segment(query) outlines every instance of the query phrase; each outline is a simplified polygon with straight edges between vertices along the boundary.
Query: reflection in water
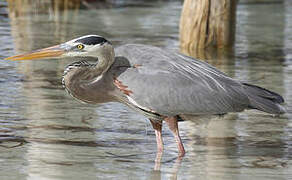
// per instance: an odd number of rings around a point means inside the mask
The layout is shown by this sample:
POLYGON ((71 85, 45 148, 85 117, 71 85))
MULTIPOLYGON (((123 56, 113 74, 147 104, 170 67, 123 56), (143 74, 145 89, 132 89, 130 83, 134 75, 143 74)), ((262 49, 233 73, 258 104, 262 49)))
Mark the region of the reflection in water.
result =
POLYGON ((26 50, 24 51, 32 50, 33 48, 37 48, 35 44, 40 45, 47 45, 53 41, 53 43, 59 43, 65 41, 65 38, 68 32, 68 36, 73 36, 72 31, 69 30, 70 23, 75 22, 77 17, 80 5, 80 1, 78 0, 63 1, 53 0, 38 1, 30 0, 20 1, 8 0, 9 13, 9 17, 11 21, 11 31, 13 38, 16 51, 26 50), (49 43, 47 38, 41 38, 41 37, 51 36, 51 41, 50 39, 49 43), (37 21, 38 26, 34 26, 37 21), (23 46, 24 43, 27 46, 23 46))
MULTIPOLYGON (((122 179, 250 179, 291 179, 291 148, 292 142, 291 133, 292 126, 290 113, 283 117, 275 117, 254 111, 250 111, 219 117, 198 120, 196 124, 191 122, 180 122, 181 135, 187 150, 187 155, 183 159, 177 158, 176 145, 168 129, 163 129, 166 152, 161 156, 156 154, 155 136, 149 124, 145 124, 145 118, 120 104, 112 103, 95 106, 80 104, 67 95, 61 86, 60 81, 64 67, 72 60, 58 61, 46 60, 48 61, 29 61, 17 63, 1 61, 0 82, 0 91, 2 99, 0 101, 0 145, 1 177, 20 179, 94 179, 98 178, 111 179, 118 177, 122 179)), ((115 46, 124 43, 138 43, 149 44, 178 50, 178 22, 182 2, 161 2, 149 1, 147 6, 129 6, 110 9, 94 9, 84 10, 84 3, 70 3, 74 1, 31 1, 8 1, 9 20, 4 14, 0 3, 0 27, 1 41, 6 43, 0 47, 0 58, 12 55, 14 46, 16 53, 53 45, 84 34, 100 34, 113 40, 115 46)), ((291 3, 287 1, 283 4, 239 4, 238 9, 237 39, 233 54, 225 54, 205 52, 202 57, 231 76, 241 80, 249 81, 283 94, 288 104, 292 102, 290 91, 291 77, 291 3), (281 62, 285 61, 285 67, 281 62)))
MULTIPOLYGON (((291 104, 292 96, 291 90, 292 88, 292 82, 291 78, 292 74, 292 36, 291 32, 292 26, 292 2, 290 1, 285 1, 285 2, 284 6, 286 11, 284 19, 285 17, 284 38, 284 46, 285 52, 284 50, 285 56, 285 63, 286 67, 284 67, 283 74, 284 83, 283 81, 284 89, 284 90, 286 94, 286 101, 291 103, 288 104, 290 108, 287 110, 292 110, 291 104)), ((292 143, 291 141, 292 137, 292 133, 291 129, 292 125, 291 118, 291 111, 288 116, 290 120, 284 128, 283 136, 281 137, 287 144, 285 150, 285 151, 290 153, 288 153, 284 154, 283 157, 288 158, 287 155, 288 154, 291 156, 292 148, 292 143)), ((285 169, 284 171, 285 173, 290 174, 292 171, 292 165, 288 163, 286 171, 285 169)))

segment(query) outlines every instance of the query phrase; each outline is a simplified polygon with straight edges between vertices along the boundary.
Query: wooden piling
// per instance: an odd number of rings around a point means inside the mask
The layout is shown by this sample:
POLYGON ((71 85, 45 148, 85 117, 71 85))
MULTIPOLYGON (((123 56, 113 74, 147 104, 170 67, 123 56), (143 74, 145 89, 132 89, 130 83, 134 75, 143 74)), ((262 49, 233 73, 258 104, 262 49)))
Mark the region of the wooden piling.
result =
POLYGON ((181 52, 189 54, 202 54, 202 49, 203 51, 208 48, 221 49, 228 48, 233 46, 235 38, 235 31, 236 9, 237 0, 185 0, 184 3, 180 21, 180 42, 181 52))

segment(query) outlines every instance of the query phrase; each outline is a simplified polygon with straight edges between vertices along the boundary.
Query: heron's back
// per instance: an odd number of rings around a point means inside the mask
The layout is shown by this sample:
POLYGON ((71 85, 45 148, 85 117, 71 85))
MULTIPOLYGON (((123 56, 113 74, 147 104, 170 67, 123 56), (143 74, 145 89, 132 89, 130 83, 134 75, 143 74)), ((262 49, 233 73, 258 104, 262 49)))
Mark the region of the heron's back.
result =
POLYGON ((271 99, 281 99, 279 95, 258 87, 241 83, 229 77, 209 64, 178 53, 172 52, 151 46, 128 44, 117 48, 115 52, 117 57, 122 57, 128 60, 131 67, 138 67, 136 68, 129 68, 118 76, 118 79, 134 93, 129 95, 136 104, 166 116, 171 116, 181 114, 221 114, 231 112, 237 112, 246 109, 253 108, 270 113, 277 114, 284 112, 279 103, 283 102, 271 99))

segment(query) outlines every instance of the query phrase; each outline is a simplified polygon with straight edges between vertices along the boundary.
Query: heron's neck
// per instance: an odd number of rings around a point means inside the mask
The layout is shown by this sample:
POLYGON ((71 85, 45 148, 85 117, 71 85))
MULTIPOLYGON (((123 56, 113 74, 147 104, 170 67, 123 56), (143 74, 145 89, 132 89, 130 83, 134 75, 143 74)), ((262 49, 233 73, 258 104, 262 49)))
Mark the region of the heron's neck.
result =
POLYGON ((113 51, 109 53, 98 54, 98 60, 96 64, 90 64, 86 62, 82 61, 74 63, 68 67, 65 71, 63 78, 63 84, 68 92, 74 97, 84 102, 91 103, 98 103, 110 101, 108 96, 107 98, 106 96, 109 84, 105 80, 104 75, 113 63, 114 61, 114 55, 113 51))
POLYGON ((93 71, 95 77, 101 76, 110 68, 114 61, 115 57, 114 51, 112 47, 105 47, 103 51, 101 51, 97 54, 98 60, 93 71))

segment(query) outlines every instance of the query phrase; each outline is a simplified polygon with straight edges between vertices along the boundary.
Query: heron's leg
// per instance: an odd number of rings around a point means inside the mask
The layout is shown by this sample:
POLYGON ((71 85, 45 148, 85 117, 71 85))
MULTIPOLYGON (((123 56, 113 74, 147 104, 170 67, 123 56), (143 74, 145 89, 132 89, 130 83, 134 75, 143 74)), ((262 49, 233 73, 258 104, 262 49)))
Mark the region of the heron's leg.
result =
POLYGON ((176 142, 178 146, 179 154, 180 157, 184 156, 185 152, 185 150, 181 139, 179 133, 177 118, 178 117, 167 117, 164 119, 169 128, 172 132, 175 138, 176 142))
POLYGON ((157 153, 162 153, 163 151, 163 147, 162 132, 162 122, 160 123, 154 120, 149 119, 151 120, 150 121, 152 125, 153 129, 154 127, 156 137, 157 145, 157 153))

